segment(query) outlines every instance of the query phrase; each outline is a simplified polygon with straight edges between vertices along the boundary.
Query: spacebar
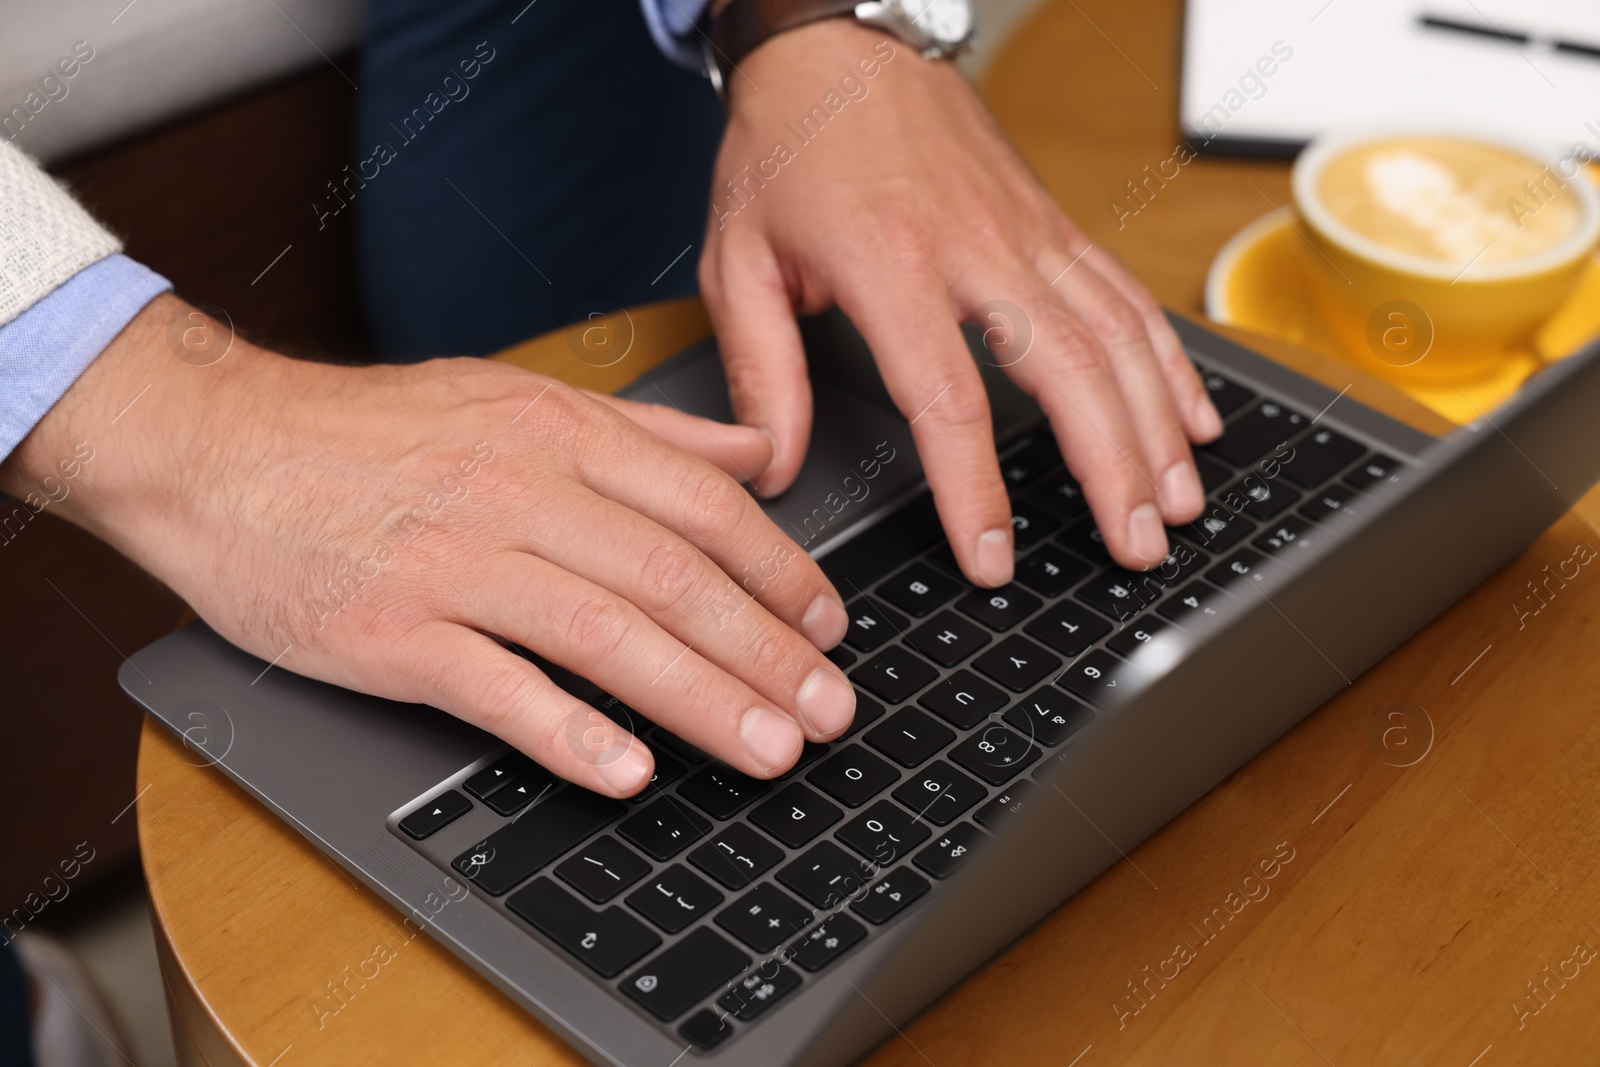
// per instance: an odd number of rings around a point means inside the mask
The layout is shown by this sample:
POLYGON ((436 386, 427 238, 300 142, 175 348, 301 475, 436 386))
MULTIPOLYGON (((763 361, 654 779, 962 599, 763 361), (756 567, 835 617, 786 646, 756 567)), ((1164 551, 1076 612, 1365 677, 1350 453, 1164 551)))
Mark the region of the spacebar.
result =
POLYGON ((501 895, 571 848, 600 830, 627 810, 624 803, 575 787, 567 787, 526 811, 512 823, 496 831, 455 859, 452 866, 491 895, 501 895))

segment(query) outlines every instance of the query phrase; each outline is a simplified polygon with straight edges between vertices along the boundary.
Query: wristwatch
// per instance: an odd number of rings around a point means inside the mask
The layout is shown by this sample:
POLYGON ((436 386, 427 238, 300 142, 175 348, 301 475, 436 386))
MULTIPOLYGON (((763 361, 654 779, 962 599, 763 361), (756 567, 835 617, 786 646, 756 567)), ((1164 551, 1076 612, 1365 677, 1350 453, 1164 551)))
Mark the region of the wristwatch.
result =
POLYGON ((970 45, 974 37, 973 0, 732 0, 713 20, 709 35, 703 42, 707 76, 724 100, 729 75, 739 61, 765 41, 778 34, 821 19, 849 16, 864 24, 883 29, 920 51, 925 58, 950 58, 970 45))

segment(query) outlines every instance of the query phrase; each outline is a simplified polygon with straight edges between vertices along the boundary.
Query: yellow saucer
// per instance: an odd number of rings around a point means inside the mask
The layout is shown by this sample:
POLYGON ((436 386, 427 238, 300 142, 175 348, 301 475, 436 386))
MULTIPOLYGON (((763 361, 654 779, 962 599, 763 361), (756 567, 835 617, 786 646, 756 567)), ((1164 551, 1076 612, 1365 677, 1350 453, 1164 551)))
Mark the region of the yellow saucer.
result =
MULTIPOLYGON (((1307 289, 1304 271, 1305 238, 1295 229, 1302 224, 1290 208, 1263 215, 1236 234, 1218 253, 1208 274, 1205 298, 1207 316, 1220 323, 1258 332, 1340 359, 1348 358, 1320 316, 1307 289)), ((1395 379, 1394 384, 1422 403, 1459 424, 1467 424, 1511 396, 1542 364, 1571 354, 1600 331, 1600 262, 1592 256, 1571 298, 1536 335, 1532 348, 1508 351, 1504 363, 1494 374, 1452 384, 1418 383, 1395 379)))

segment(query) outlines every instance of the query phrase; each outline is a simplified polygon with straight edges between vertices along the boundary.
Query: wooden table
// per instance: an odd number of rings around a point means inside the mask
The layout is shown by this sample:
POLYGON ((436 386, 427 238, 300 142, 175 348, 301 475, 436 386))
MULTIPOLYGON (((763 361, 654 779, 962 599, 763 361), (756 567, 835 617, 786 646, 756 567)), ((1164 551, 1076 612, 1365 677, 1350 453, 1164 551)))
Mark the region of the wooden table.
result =
MULTIPOLYGON (((1520 627, 1511 605, 1581 542, 1600 549, 1600 494, 1592 494, 1528 551, 1113 868, 869 1057, 874 1064, 1413 1064, 1495 1067, 1502 1064, 1597 1062, 1600 1021, 1600 836, 1594 800, 1600 752, 1600 572, 1585 568, 1520 627), (1272 880, 1246 884, 1245 876, 1277 854, 1272 880), (1171 961, 1180 942, 1192 948, 1180 969, 1171 961)), ((187 1063, 279 1065, 412 1062, 523 1065, 580 1062, 560 1040, 424 936, 407 942, 396 914, 214 770, 194 768, 164 729, 146 722, 138 771, 140 836, 181 1055, 187 1063), (381 942, 395 957, 332 1013, 315 1005, 381 942)), ((1173 147, 1177 1, 1064 0, 1041 11, 996 65, 985 91, 1003 122, 1060 201, 1097 241, 1117 250, 1168 305, 1198 313, 1204 267, 1229 234, 1287 196, 1287 167, 1274 162, 1193 162, 1120 228, 1108 202, 1173 147)), ((633 313, 634 350, 604 371, 579 363, 563 336, 543 338, 511 353, 519 362, 610 389, 706 329, 702 311, 680 304, 633 313)), ((1282 356, 1342 388, 1350 373, 1278 348, 1282 356)), ((1353 392, 1419 422, 1426 417, 1363 381, 1353 392)))

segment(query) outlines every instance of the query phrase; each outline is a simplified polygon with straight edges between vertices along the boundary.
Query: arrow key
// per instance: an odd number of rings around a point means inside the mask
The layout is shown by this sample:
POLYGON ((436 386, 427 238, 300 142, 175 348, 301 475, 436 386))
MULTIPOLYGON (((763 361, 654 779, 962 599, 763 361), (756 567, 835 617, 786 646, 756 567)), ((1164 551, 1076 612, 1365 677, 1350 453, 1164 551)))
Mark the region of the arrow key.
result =
POLYGON ((410 837, 421 841, 471 809, 471 803, 457 791, 450 790, 422 805, 400 821, 399 826, 410 837))

